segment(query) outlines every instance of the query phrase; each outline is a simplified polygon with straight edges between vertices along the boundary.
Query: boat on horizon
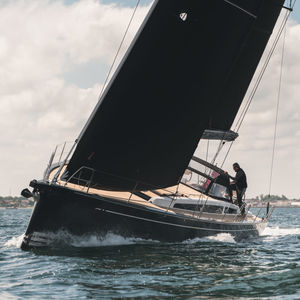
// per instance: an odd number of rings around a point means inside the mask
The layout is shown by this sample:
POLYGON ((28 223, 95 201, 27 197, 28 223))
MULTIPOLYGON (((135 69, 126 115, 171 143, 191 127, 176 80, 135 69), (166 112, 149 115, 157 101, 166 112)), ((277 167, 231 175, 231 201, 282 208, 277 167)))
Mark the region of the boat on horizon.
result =
POLYGON ((249 212, 249 207, 241 208, 234 203, 230 194, 228 174, 213 162, 209 162, 197 156, 195 152, 200 140, 218 140, 221 148, 225 143, 234 141, 238 136, 231 128, 255 71, 264 51, 284 3, 283 0, 266 1, 260 0, 215 0, 207 2, 195 0, 155 0, 134 39, 79 136, 66 154, 66 143, 62 145, 61 151, 55 150, 51 156, 43 178, 29 182, 32 190, 24 189, 21 195, 34 198, 35 202, 32 214, 21 246, 22 250, 48 246, 47 234, 65 230, 74 235, 94 234, 104 238, 109 232, 127 237, 173 242, 225 233, 229 233, 237 240, 259 236, 267 225, 272 209, 268 210, 263 218, 249 212))

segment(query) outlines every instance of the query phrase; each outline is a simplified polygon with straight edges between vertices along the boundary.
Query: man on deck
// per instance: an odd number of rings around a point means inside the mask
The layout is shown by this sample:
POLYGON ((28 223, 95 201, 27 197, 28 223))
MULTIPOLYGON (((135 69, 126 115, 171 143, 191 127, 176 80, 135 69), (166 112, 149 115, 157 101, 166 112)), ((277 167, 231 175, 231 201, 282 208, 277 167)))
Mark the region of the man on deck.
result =
POLYGON ((230 185, 231 186, 231 190, 236 190, 237 200, 238 204, 241 209, 241 213, 244 214, 245 212, 245 206, 244 208, 242 199, 245 193, 247 186, 247 181, 245 172, 240 167, 238 163, 234 163, 233 166, 233 168, 236 173, 235 177, 229 176, 233 180, 230 185))

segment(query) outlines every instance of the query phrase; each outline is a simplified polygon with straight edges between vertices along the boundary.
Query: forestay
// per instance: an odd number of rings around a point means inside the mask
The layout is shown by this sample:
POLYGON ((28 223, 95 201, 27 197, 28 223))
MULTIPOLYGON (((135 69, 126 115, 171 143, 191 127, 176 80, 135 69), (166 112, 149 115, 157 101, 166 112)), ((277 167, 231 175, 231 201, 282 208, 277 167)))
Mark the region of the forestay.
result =
POLYGON ((153 5, 128 51, 118 68, 82 132, 79 138, 77 147, 64 174, 66 180, 83 165, 97 170, 93 177, 94 187, 113 190, 140 190, 167 187, 178 183, 192 156, 205 129, 228 131, 232 124, 283 5, 284 0, 212 0, 208 1, 190 0, 156 0, 153 5))

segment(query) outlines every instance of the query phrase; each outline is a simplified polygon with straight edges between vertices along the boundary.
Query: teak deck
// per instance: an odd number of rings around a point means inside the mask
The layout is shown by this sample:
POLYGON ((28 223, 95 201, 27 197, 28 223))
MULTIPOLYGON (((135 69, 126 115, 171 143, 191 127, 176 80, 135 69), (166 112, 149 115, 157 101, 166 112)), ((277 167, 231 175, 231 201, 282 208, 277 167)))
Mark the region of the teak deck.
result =
MULTIPOLYGON (((58 179, 57 184, 73 189, 88 193, 89 194, 95 194, 100 196, 112 198, 120 201, 124 201, 133 203, 139 205, 154 208, 163 212, 172 212, 190 217, 197 218, 213 220, 225 222, 250 222, 261 221, 261 219, 256 217, 251 214, 247 214, 247 216, 243 217, 230 214, 219 214, 203 212, 199 212, 188 210, 173 208, 163 208, 156 205, 150 202, 145 200, 134 193, 128 192, 112 191, 90 188, 72 183, 67 183, 58 179)), ((179 184, 179 185, 153 191, 144 191, 143 193, 150 197, 159 197, 158 193, 165 196, 171 195, 175 193, 179 195, 198 199, 203 202, 207 199, 211 198, 183 184, 179 184)), ((51 180, 56 172, 56 168, 49 176, 49 180, 51 180)), ((170 196, 171 200, 173 198, 170 196)))

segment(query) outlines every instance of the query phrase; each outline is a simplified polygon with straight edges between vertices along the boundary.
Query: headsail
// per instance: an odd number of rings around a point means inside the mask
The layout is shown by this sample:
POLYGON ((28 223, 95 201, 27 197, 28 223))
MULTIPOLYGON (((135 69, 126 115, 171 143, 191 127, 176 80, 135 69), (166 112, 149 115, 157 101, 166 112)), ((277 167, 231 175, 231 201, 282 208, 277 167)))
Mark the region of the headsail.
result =
POLYGON ((66 180, 83 165, 97 170, 92 180, 99 188, 117 190, 140 190, 166 187, 178 183, 191 158, 204 131, 208 129, 229 131, 278 17, 284 1, 280 0, 212 0, 208 1, 190 0, 156 0, 138 33, 81 134, 77 147, 66 169, 64 176, 66 180))

